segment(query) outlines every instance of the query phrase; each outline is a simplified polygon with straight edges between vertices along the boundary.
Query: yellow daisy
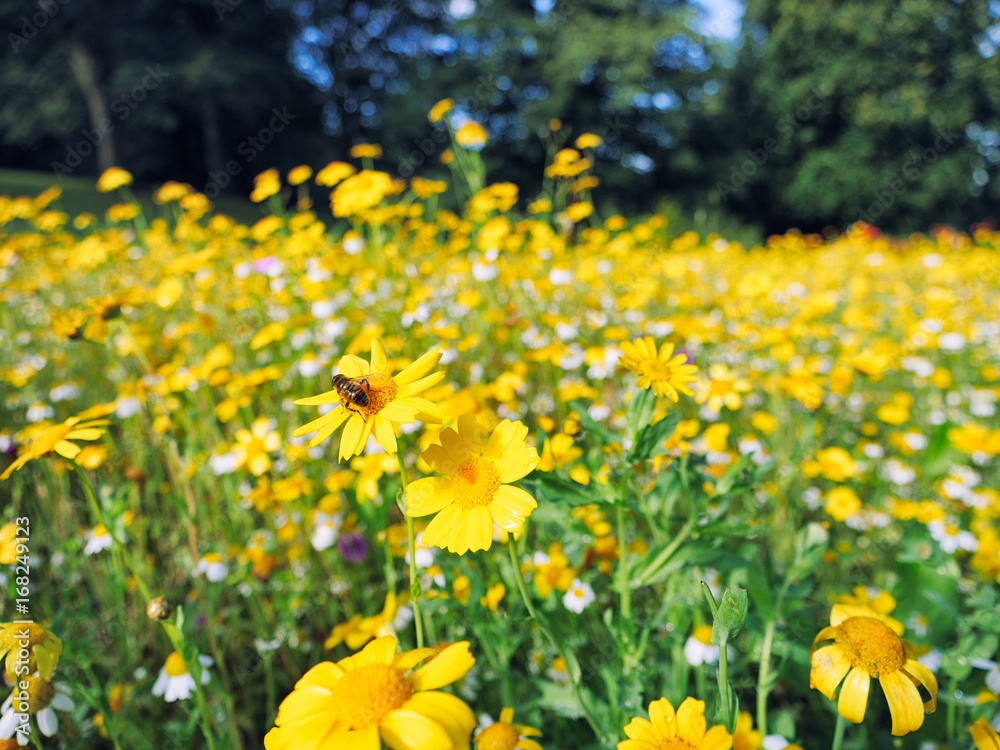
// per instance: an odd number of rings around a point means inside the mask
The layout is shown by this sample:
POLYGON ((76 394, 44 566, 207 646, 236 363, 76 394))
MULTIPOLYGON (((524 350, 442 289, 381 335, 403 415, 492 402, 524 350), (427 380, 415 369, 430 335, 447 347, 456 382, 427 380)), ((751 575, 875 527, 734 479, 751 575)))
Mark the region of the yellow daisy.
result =
POLYGON ((630 739, 618 743, 617 750, 731 750, 732 737, 721 724, 707 729, 707 722, 704 715, 705 702, 687 697, 675 711, 671 703, 664 697, 649 704, 649 721, 637 716, 623 729, 630 739))
POLYGON ((466 674, 475 662, 466 642, 451 644, 440 650, 425 648, 397 654, 395 637, 385 636, 371 642, 360 652, 336 663, 324 662, 309 670, 280 705, 275 727, 265 737, 265 750, 316 750, 320 748, 341 748, 352 750, 379 750, 382 741, 393 750, 411 750, 415 748, 466 749, 476 721, 472 711, 460 698, 436 689, 454 682, 466 674))
POLYGON ((495 429, 484 446, 481 430, 474 414, 460 416, 457 426, 441 432, 439 445, 430 445, 421 457, 432 469, 445 476, 420 479, 409 484, 405 496, 408 516, 419 517, 437 513, 423 533, 422 541, 425 545, 442 547, 460 555, 468 551, 488 550, 492 544, 494 524, 509 532, 521 532, 525 521, 537 504, 530 494, 508 484, 524 477, 534 469, 539 460, 536 450, 524 441, 529 429, 520 422, 503 421, 495 429))
POLYGON ((0 476, 0 480, 6 479, 14 472, 30 461, 42 457, 51 452, 55 452, 65 458, 73 460, 82 449, 71 441, 76 440, 98 440, 106 431, 102 428, 110 422, 105 419, 83 420, 82 415, 69 418, 65 422, 46 428, 35 437, 31 444, 24 448, 19 456, 0 476))
POLYGON ((477 750, 542 750, 541 745, 530 737, 542 737, 541 731, 533 727, 512 723, 514 712, 513 708, 505 707, 501 712, 499 720, 484 729, 477 734, 474 741, 477 750))
POLYGON ((899 637, 904 629, 899 622, 868 608, 837 604, 832 609, 830 626, 820 631, 814 642, 811 658, 810 686, 819 690, 830 699, 834 699, 837 686, 844 680, 838 702, 838 712, 849 721, 859 724, 864 718, 872 677, 879 680, 885 693, 892 718, 892 735, 902 736, 921 727, 925 714, 936 709, 937 682, 931 671, 917 660, 914 646, 899 637), (929 692, 929 700, 924 703, 918 690, 920 684, 929 692), (832 639, 833 644, 817 649, 816 642, 832 639))
POLYGON ((674 347, 672 343, 663 343, 658 350, 651 335, 630 342, 622 342, 621 347, 623 354, 619 361, 625 369, 637 375, 637 386, 641 389, 652 389, 655 394, 666 397, 677 403, 680 393, 690 396, 694 395, 688 384, 696 381, 697 366, 686 364, 688 358, 685 354, 673 355, 674 347))
POLYGON ((317 396, 294 401, 299 405, 323 405, 336 404, 335 408, 314 421, 300 427, 293 433, 295 437, 316 432, 310 444, 311 448, 323 441, 347 421, 341 440, 339 455, 341 461, 361 453, 372 433, 386 451, 394 454, 397 449, 395 425, 420 421, 440 424, 443 418, 441 407, 415 395, 438 383, 444 376, 443 372, 428 374, 439 363, 442 353, 433 348, 393 377, 386 372, 388 366, 386 349, 380 339, 372 338, 371 343, 371 362, 366 362, 354 355, 345 355, 338 363, 339 374, 351 379, 358 388, 363 389, 367 397, 368 405, 360 406, 336 389, 317 396))
POLYGON ((21 624, 17 623, 0 623, 0 663, 6 662, 6 672, 13 683, 20 649, 27 648, 29 652, 27 665, 29 674, 37 670, 42 677, 50 678, 60 658, 62 646, 61 640, 42 626, 36 623, 21 624))

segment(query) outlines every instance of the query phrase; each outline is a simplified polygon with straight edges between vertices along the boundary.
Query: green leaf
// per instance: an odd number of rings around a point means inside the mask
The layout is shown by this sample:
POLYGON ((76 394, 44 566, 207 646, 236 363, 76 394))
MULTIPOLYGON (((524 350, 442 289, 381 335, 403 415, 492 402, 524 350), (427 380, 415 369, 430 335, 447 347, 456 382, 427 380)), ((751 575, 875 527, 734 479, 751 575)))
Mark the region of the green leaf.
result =
POLYGON ((738 479, 740 479, 752 460, 752 456, 748 454, 742 456, 736 463, 731 466, 715 484, 714 496, 719 496, 724 495, 731 491, 738 479))
POLYGON ((734 589, 727 587, 719 604, 718 611, 714 620, 711 638, 712 645, 721 645, 724 640, 730 640, 740 633, 746 622, 748 607, 748 597, 746 589, 734 589))
POLYGON ((589 485, 583 485, 573 480, 560 477, 553 473, 546 473, 538 472, 532 476, 532 480, 535 484, 538 497, 547 501, 572 506, 576 506, 597 503, 608 503, 609 499, 592 490, 589 485))
POLYGON ((715 712, 715 722, 724 725, 730 734, 734 732, 738 716, 739 708, 738 700, 736 694, 731 685, 727 681, 726 685, 725 696, 721 691, 716 695, 715 712))
POLYGON ((645 460, 656 454, 655 452, 659 449, 660 453, 665 452, 663 444, 674 432, 680 420, 680 413, 673 412, 654 424, 647 424, 641 431, 627 458, 631 462, 645 460))
POLYGON ((656 396, 651 390, 635 390, 628 405, 626 415, 626 436, 634 438, 651 422, 655 410, 656 396))
POLYGON ((759 557, 753 556, 748 564, 747 577, 747 583, 749 594, 755 605, 755 610, 764 622, 768 622, 776 617, 776 607, 768 573, 759 557))
POLYGON ((619 438, 606 427, 592 418, 589 414, 587 404, 579 399, 569 402, 569 406, 577 413, 577 418, 585 431, 598 437, 602 445, 619 442, 619 438))

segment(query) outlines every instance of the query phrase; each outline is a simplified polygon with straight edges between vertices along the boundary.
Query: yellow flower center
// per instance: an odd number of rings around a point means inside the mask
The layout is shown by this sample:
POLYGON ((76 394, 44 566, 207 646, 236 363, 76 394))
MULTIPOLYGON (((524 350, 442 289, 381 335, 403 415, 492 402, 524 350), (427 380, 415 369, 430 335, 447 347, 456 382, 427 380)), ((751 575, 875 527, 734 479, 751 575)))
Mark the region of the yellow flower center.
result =
POLYGON ((165 669, 167 674, 172 677, 176 677, 188 673, 187 667, 180 653, 175 651, 169 655, 165 663, 165 669))
POLYGON ((678 737, 665 740, 660 746, 660 750, 694 750, 694 746, 678 737))
POLYGON ((456 502, 465 510, 488 505, 492 502, 501 485, 501 480, 493 462, 480 456, 470 460, 457 469, 452 479, 452 488, 456 502))
POLYGON ((26 682, 28 686, 22 691, 16 686, 12 693, 14 701, 13 707, 16 712, 23 713, 25 698, 27 703, 27 713, 33 714, 47 707, 55 696, 55 688, 49 681, 41 677, 22 677, 18 677, 19 682, 26 682))
POLYGON ((668 382, 673 380, 675 376, 674 368, 665 362, 658 360, 649 360, 644 363, 643 369, 645 375, 655 382, 668 382))
POLYGON ((361 411, 366 420, 379 413, 383 408, 394 400, 398 392, 398 387, 395 381, 391 376, 383 374, 361 376, 367 382, 369 403, 367 407, 359 407, 346 403, 342 398, 342 403, 352 409, 361 411))
POLYGON ((485 729, 476 737, 476 750, 513 750, 520 738, 518 730, 508 723, 496 722, 485 729))
POLYGON ((846 619, 837 628, 834 640, 850 661, 853 667, 859 667, 868 672, 871 677, 878 678, 880 674, 898 671, 906 662, 902 641, 888 626, 876 618, 861 616, 846 619))
POLYGON ((47 636, 47 631, 40 625, 33 623, 24 625, 12 624, 0 629, 0 651, 17 651, 24 645, 31 649, 43 642, 47 636), (26 643, 22 638, 27 635, 26 643))
POLYGON ((364 729, 379 725, 388 714, 402 707, 411 697, 413 690, 411 681, 391 665, 383 664, 369 664, 352 671, 338 682, 336 689, 331 697, 331 705, 350 722, 352 729, 364 729))

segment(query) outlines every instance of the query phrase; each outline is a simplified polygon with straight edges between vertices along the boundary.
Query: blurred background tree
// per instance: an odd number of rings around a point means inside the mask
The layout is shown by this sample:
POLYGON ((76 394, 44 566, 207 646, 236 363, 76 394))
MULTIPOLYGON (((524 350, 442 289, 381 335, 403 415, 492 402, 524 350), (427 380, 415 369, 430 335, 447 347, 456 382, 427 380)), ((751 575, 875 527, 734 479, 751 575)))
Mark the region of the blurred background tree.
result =
POLYGON ((426 113, 439 98, 455 98, 457 114, 486 124, 492 142, 483 153, 494 179, 512 179, 532 194, 550 151, 589 130, 604 137, 598 163, 605 211, 662 209, 665 201, 712 229, 724 216, 774 232, 793 226, 813 230, 863 219, 895 232, 946 222, 962 227, 996 213, 1000 156, 1000 4, 995 0, 750 0, 706 7, 686 0, 395 0, 377 4, 344 0, 40 0, 0 0, 6 45, 0 53, 0 139, 5 167, 55 172, 80 152, 72 173, 93 175, 115 162, 150 184, 176 178, 202 189, 213 183, 245 195, 253 175, 270 166, 323 165, 363 140, 386 148, 380 167, 395 175, 442 170, 426 113), (266 145, 257 141, 277 110, 291 117, 266 145), (239 167, 224 186, 216 179, 230 163, 239 167))

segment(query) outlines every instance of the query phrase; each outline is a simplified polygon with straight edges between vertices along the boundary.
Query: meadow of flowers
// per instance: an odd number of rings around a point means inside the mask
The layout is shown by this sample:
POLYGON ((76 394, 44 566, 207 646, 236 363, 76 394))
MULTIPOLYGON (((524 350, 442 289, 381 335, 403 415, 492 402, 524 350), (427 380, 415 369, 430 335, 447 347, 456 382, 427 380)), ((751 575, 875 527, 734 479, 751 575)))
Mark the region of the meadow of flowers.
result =
POLYGON ((430 114, 451 136, 451 181, 400 180, 379 169, 379 147, 355 146, 348 161, 260 175, 251 198, 266 209, 252 227, 215 212, 208 198, 174 182, 157 189, 154 212, 140 208, 123 169, 104 173, 97 188, 122 197, 103 217, 62 213, 57 187, 35 197, 0 197, 0 571, 7 593, 0 607, 0 657, 9 693, 0 710, 0 748, 182 748, 296 750, 494 750, 616 747, 622 750, 999 748, 1000 498, 1000 234, 982 226, 970 235, 942 227, 900 240, 859 224, 840 237, 787 233, 757 248, 674 230, 664 218, 599 217, 591 202, 596 135, 550 144, 550 164, 535 196, 487 179, 479 155, 487 134, 450 121, 447 101, 430 114))

